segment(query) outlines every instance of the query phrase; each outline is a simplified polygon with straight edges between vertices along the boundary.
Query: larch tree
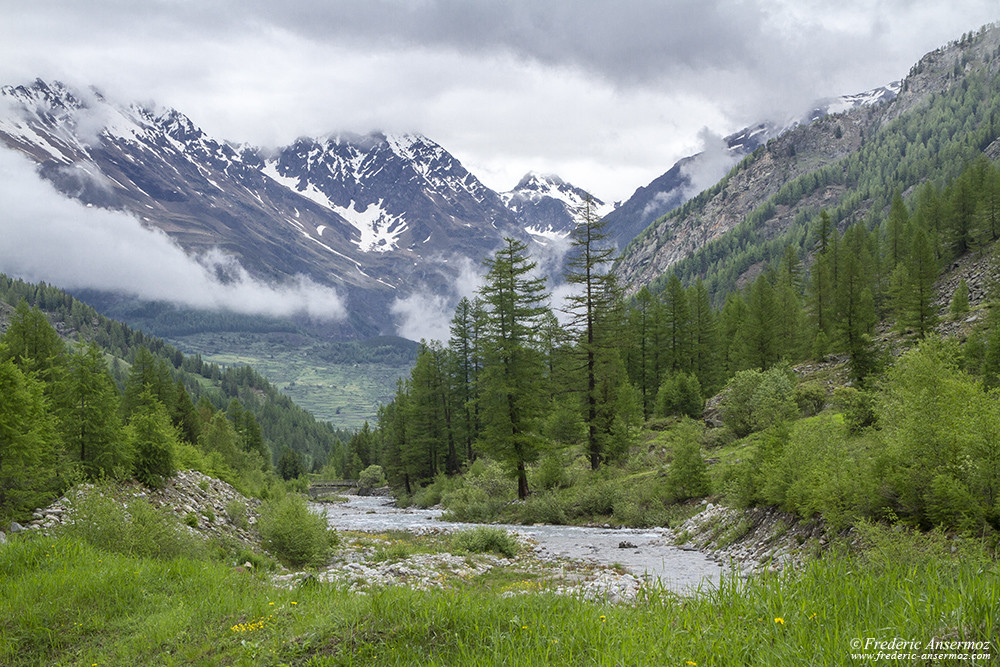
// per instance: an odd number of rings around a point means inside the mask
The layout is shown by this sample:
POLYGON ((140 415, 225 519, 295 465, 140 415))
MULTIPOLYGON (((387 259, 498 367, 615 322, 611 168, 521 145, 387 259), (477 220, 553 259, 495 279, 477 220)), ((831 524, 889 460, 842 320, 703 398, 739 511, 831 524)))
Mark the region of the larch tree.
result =
POLYGON ((609 373, 618 367, 608 360, 600 362, 601 356, 605 357, 618 345, 617 334, 621 329, 617 309, 621 303, 614 279, 609 270, 615 249, 607 243, 606 223, 594 214, 589 196, 586 201, 583 219, 577 222, 571 235, 573 251, 568 263, 566 282, 579 288, 567 298, 567 311, 571 318, 569 327, 578 334, 577 348, 582 358, 584 419, 587 430, 587 452, 592 469, 597 469, 605 456, 606 443, 611 429, 610 419, 599 416, 601 404, 609 402, 609 395, 620 385, 620 379, 600 378, 601 371, 609 373))
POLYGON ((480 293, 484 304, 484 330, 482 336, 484 356, 480 402, 483 427, 480 440, 484 449, 508 466, 517 481, 519 499, 528 495, 527 465, 537 459, 539 453, 541 420, 545 401, 541 400, 544 360, 536 345, 535 332, 540 318, 547 309, 544 279, 533 276, 535 264, 529 260, 525 243, 507 237, 502 248, 486 264, 488 271, 480 293))

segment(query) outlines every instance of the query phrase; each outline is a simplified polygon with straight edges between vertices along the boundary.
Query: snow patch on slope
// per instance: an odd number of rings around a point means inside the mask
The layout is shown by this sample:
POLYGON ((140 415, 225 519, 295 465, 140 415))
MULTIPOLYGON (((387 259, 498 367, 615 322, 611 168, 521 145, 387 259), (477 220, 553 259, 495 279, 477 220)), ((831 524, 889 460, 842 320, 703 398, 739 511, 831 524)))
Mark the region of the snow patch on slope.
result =
POLYGON ((348 207, 331 206, 332 210, 341 216, 357 229, 360 235, 360 239, 355 241, 363 252, 388 252, 398 248, 397 239, 407 228, 406 222, 403 216, 394 216, 383 208, 384 199, 380 199, 377 203, 367 205, 364 209, 357 210, 353 199, 348 207))

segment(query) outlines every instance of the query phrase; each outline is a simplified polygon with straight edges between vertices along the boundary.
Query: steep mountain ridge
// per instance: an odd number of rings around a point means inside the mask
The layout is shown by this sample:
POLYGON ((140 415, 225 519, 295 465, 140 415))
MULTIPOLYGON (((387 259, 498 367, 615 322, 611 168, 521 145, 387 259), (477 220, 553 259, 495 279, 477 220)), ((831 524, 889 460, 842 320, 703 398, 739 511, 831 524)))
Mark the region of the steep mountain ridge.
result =
POLYGON ((890 102, 861 106, 823 117, 773 138, 741 161, 720 182, 649 226, 627 246, 615 268, 621 280, 632 292, 644 285, 658 285, 670 271, 678 270, 684 278, 710 277, 710 290, 719 294, 742 284, 762 262, 774 260, 789 242, 807 253, 810 222, 822 209, 828 210, 841 228, 864 217, 872 207, 879 211, 888 205, 892 187, 908 190, 919 183, 934 166, 952 158, 969 160, 995 139, 995 102, 990 97, 1000 62, 1000 28, 994 25, 926 55, 912 70, 890 102), (973 109, 954 121, 959 127, 940 128, 929 116, 967 105, 973 109))
POLYGON ((802 125, 808 125, 832 114, 839 114, 857 108, 878 105, 895 99, 901 85, 899 81, 861 93, 831 98, 821 101, 806 114, 781 123, 765 122, 750 126, 721 139, 705 138, 705 151, 678 160, 669 170, 645 186, 638 188, 632 196, 607 216, 608 225, 619 248, 623 249, 652 223, 683 204, 722 178, 733 166, 760 146, 802 125))

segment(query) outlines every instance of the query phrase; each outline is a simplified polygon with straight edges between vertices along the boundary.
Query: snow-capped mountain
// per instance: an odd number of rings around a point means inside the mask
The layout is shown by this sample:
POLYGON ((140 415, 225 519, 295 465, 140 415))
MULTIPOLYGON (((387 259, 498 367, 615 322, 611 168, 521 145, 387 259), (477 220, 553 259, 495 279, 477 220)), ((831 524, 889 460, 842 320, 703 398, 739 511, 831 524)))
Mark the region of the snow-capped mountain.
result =
POLYGON ((623 247, 652 221, 717 181, 738 159, 799 122, 808 122, 822 114, 892 98, 896 87, 825 102, 805 118, 782 125, 762 124, 719 140, 708 150, 683 160, 616 209, 555 176, 528 173, 513 190, 500 194, 487 187, 441 146, 419 134, 334 135, 302 139, 274 150, 236 144, 209 136, 182 112, 145 105, 116 103, 94 89, 80 90, 39 80, 30 85, 0 87, 0 142, 38 162, 38 171, 64 194, 89 206, 128 212, 147 227, 162 230, 190 255, 203 258, 221 279, 235 280, 241 270, 258 279, 292 281, 304 276, 322 285, 334 286, 347 302, 350 324, 344 334, 394 333, 392 302, 418 292, 449 300, 455 296, 455 282, 462 270, 490 255, 506 236, 524 239, 537 249, 544 267, 558 276, 572 226, 588 214, 605 217, 612 238, 623 247))
POLYGON ((765 122, 749 127, 716 141, 708 139, 703 152, 680 159, 666 172, 647 185, 637 189, 633 195, 607 216, 608 228, 613 231, 613 237, 621 249, 654 221, 717 182, 738 162, 762 145, 802 124, 808 124, 828 115, 846 112, 857 107, 874 105, 894 100, 901 86, 899 81, 862 93, 831 98, 819 102, 809 112, 799 117, 793 117, 782 123, 765 122))
POLYGON ((614 209, 613 205, 606 204, 594 196, 554 175, 528 172, 511 191, 502 193, 501 197, 507 207, 513 214, 520 227, 529 234, 540 239, 567 238, 575 225, 591 216, 595 219, 602 218, 614 209))
POLYGON ((365 323, 364 332, 393 332, 389 304, 416 290, 446 295, 466 259, 477 264, 510 236, 546 246, 546 234, 568 234, 573 212, 588 195, 556 178, 530 196, 525 193, 501 195, 485 186, 445 149, 428 138, 413 134, 332 135, 321 138, 303 138, 284 148, 268 149, 236 145, 210 137, 179 111, 112 102, 95 90, 80 91, 40 80, 26 86, 0 88, 0 142, 31 157, 39 164, 39 172, 64 194, 90 206, 129 212, 148 227, 163 230, 191 255, 206 257, 220 250, 257 278, 288 280, 301 275, 336 288, 349 299, 348 309, 365 323))

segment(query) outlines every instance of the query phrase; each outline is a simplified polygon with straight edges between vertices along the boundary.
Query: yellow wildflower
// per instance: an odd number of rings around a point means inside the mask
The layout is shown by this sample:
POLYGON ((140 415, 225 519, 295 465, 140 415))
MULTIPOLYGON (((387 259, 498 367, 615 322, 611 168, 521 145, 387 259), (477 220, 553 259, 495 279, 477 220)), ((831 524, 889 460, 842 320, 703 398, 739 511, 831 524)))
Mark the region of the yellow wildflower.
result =
POLYGON ((781 617, 775 617, 774 621, 777 625, 778 624, 784 625, 784 619, 781 617))

